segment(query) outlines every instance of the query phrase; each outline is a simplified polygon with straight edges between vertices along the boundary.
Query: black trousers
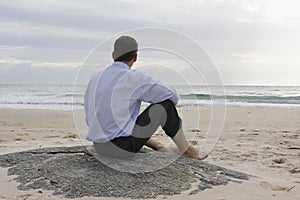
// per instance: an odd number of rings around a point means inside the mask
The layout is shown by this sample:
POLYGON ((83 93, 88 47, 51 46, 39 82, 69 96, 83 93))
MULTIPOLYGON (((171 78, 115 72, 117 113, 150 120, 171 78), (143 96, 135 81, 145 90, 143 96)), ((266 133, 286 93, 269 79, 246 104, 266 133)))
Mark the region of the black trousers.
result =
POLYGON ((97 153, 110 157, 121 158, 125 158, 132 157, 133 153, 137 152, 146 144, 149 139, 155 132, 160 125, 162 128, 169 137, 173 138, 181 127, 181 120, 179 116, 176 108, 172 101, 166 100, 161 102, 149 105, 138 117, 136 121, 131 135, 129 136, 116 138, 106 143, 98 143, 94 142, 94 147, 97 153))

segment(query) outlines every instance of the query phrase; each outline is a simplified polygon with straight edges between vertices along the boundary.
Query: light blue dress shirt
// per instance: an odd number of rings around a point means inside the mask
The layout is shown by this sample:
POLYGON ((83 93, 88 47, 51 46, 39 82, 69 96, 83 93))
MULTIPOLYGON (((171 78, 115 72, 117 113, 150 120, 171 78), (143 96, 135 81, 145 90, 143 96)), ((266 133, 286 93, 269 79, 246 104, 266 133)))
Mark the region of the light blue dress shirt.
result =
POLYGON ((87 87, 84 98, 84 106, 86 118, 86 122, 89 128, 87 140, 95 142, 105 142, 121 136, 128 136, 131 134, 140 110, 141 102, 156 103, 169 99, 176 105, 179 99, 179 96, 176 91, 172 88, 163 84, 144 74, 131 69, 129 66, 122 62, 114 62, 113 64, 102 71, 93 75, 90 80, 87 87))

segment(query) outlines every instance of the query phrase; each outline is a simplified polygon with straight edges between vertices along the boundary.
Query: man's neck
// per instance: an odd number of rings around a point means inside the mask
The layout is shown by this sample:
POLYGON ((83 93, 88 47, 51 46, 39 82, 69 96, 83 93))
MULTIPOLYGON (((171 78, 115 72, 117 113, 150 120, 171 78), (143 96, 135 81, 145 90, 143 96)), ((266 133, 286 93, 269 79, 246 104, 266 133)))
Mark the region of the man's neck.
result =
POLYGON ((131 68, 133 64, 133 62, 131 61, 121 61, 125 64, 128 65, 129 68, 131 68))

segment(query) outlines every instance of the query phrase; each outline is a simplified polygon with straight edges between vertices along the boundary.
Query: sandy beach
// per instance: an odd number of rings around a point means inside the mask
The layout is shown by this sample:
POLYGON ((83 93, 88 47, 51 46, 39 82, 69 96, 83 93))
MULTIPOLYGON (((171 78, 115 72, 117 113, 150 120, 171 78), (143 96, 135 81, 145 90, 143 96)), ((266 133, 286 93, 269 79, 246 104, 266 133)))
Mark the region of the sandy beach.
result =
MULTIPOLYGON (((300 192, 300 109, 261 107, 228 107, 224 126, 221 137, 214 149, 205 161, 214 164, 246 173, 253 176, 250 180, 239 183, 233 183, 223 186, 219 186, 201 192, 195 195, 188 195, 188 190, 179 195, 156 198, 160 199, 249 199, 289 199, 293 200, 299 198, 300 192)), ((36 110, 0 109, 0 153, 3 154, 31 149, 55 146, 73 146, 89 143, 79 138, 74 124, 72 111, 36 110)), ((42 199, 66 199, 60 196, 53 196, 50 191, 35 190, 23 191, 17 189, 18 183, 13 180, 14 176, 7 176, 7 169, 0 168, 0 199, 21 199, 25 200, 42 199)), ((184 119, 183 127, 190 140, 198 147, 201 143, 209 125, 210 109, 200 107, 200 123, 195 126, 194 120, 197 115, 197 109, 193 107, 182 107, 179 112, 184 119)), ((154 137, 163 141, 167 144, 171 144, 169 140, 159 129, 154 137)), ((108 199, 106 198, 94 198, 86 197, 85 199, 108 199)), ((76 112, 81 114, 82 110, 76 112)))

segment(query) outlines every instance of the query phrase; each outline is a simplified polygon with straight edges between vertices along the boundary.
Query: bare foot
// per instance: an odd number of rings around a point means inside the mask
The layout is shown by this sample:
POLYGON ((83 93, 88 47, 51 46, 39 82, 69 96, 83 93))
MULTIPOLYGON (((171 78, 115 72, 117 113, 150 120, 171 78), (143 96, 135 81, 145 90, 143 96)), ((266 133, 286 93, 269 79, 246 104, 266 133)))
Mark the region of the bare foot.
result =
POLYGON ((203 153, 199 151, 196 147, 192 146, 189 147, 183 154, 179 151, 178 147, 169 147, 163 146, 156 150, 167 153, 172 153, 182 155, 189 158, 195 158, 193 159, 203 160, 208 157, 208 154, 203 153))
POLYGON ((188 146, 190 147, 183 153, 183 156, 196 159, 201 160, 203 160, 208 157, 208 154, 203 153, 199 151, 196 147, 192 146, 188 146))
POLYGON ((159 151, 167 153, 178 153, 179 151, 180 150, 176 147, 168 147, 165 146, 161 147, 157 150, 159 151))

